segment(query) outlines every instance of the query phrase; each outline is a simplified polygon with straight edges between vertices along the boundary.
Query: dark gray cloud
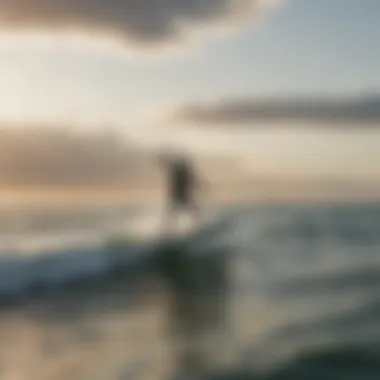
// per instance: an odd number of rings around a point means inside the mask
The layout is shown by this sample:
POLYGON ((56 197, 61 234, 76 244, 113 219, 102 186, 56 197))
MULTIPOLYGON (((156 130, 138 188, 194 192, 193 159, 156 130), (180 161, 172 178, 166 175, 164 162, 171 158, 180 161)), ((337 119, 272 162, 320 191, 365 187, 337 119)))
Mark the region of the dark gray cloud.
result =
POLYGON ((127 141, 116 134, 102 132, 96 133, 73 132, 73 129, 65 128, 48 129, 43 126, 28 127, 27 129, 17 129, 6 126, 0 126, 0 186, 60 186, 64 187, 89 186, 134 186, 146 183, 152 176, 154 166, 148 154, 127 141))
POLYGON ((380 97, 375 96, 353 99, 330 100, 324 99, 292 99, 257 101, 250 100, 242 101, 229 101, 220 103, 216 105, 199 104, 189 105, 178 109, 175 113, 175 120, 182 122, 191 122, 208 125, 231 124, 244 124, 252 122, 297 121, 306 121, 327 123, 334 122, 344 125, 345 123, 349 126, 356 122, 365 122, 380 125, 380 97))
POLYGON ((264 5, 267 0, 0 0, 0 24, 2 28, 45 28, 62 30, 67 29, 82 29, 108 33, 115 33, 130 41, 140 43, 161 43, 180 38, 184 26, 197 27, 215 22, 232 22, 236 14, 245 15, 260 8, 259 4, 264 5))

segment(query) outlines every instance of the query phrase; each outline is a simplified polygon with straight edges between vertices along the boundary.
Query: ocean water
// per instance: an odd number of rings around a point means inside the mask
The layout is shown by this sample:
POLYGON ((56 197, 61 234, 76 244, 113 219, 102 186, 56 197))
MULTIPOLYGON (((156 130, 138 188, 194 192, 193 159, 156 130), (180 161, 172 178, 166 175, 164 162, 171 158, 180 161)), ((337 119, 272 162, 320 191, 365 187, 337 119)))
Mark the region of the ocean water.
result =
MULTIPOLYGON (((227 321, 222 336, 223 341, 214 350, 223 365, 207 374, 206 378, 279 379, 352 379, 371 380, 380 378, 380 204, 260 205, 237 205, 210 210, 218 219, 229 218, 229 222, 214 230, 212 238, 219 248, 209 244, 207 235, 201 239, 195 236, 187 242, 193 252, 217 251, 223 246, 229 257, 229 282, 224 301, 227 321)), ((163 327, 168 319, 168 299, 158 284, 151 286, 128 278, 143 278, 135 269, 100 280, 97 276, 108 271, 115 262, 115 257, 107 252, 104 242, 115 233, 124 234, 131 239, 123 253, 123 265, 138 262, 146 250, 154 251, 157 240, 157 210, 143 210, 124 208, 113 209, 104 207, 97 210, 29 210, 27 216, 20 211, 12 226, 3 224, 0 267, 0 294, 8 300, 0 310, 0 378, 33 380, 82 379, 101 379, 120 380, 129 378, 169 379, 174 369, 171 343, 163 327), (37 285, 54 289, 36 297, 31 290, 37 285), (90 282, 72 285, 70 281, 88 277, 90 282)))

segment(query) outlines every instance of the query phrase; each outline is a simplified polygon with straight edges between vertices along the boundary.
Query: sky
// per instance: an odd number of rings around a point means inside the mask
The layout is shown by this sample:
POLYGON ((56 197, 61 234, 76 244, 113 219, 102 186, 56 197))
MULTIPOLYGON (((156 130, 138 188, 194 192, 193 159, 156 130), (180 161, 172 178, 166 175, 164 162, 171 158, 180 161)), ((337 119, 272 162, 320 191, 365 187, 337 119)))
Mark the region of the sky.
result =
POLYGON ((355 128, 336 128, 335 121, 322 125, 314 120, 302 120, 302 127, 286 119, 273 121, 272 125, 255 120, 247 120, 243 125, 232 118, 224 127, 210 126, 207 122, 192 124, 175 118, 176 111, 194 103, 206 107, 219 102, 254 102, 261 99, 318 97, 322 99, 373 96, 380 94, 380 50, 377 45, 380 38, 380 2, 376 0, 232 0, 126 0, 94 1, 37 0, 32 2, 0 0, 0 125, 52 126, 69 125, 90 130, 106 127, 114 128, 144 146, 151 147, 176 145, 198 154, 227 154, 244 156, 247 170, 265 175, 335 177, 380 182, 379 119, 369 125, 361 120, 355 128))

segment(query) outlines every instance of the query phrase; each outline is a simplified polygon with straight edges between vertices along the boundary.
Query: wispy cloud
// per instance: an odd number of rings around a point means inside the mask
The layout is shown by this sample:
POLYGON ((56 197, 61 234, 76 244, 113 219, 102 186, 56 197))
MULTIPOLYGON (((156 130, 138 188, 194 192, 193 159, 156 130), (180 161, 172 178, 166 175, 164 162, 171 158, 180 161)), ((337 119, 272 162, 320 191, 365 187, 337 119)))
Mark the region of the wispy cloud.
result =
POLYGON ((259 101, 257 100, 235 100, 227 101, 216 104, 191 104, 181 107, 174 112, 174 117, 176 121, 183 122, 193 122, 199 124, 208 126, 213 125, 233 125, 251 123, 249 122, 300 121, 320 122, 324 123, 333 122, 337 125, 341 125, 353 126, 355 122, 364 122, 376 125, 380 125, 380 97, 374 96, 360 98, 346 99, 287 99, 259 101))
POLYGON ((42 126, 29 126, 29 128, 16 128, 2 124, 0 128, 0 186, 55 186, 70 187, 93 186, 118 186, 122 185, 133 186, 152 177, 152 166, 149 156, 142 150, 118 135, 100 132, 94 133, 74 131, 76 129, 65 126, 49 129, 42 126))
POLYGON ((243 17, 257 13, 264 8, 278 2, 271 0, 0 0, 0 24, 3 29, 39 28, 51 30, 84 30, 115 34, 132 43, 154 45, 180 40, 185 30, 196 29, 216 23, 237 23, 243 17))

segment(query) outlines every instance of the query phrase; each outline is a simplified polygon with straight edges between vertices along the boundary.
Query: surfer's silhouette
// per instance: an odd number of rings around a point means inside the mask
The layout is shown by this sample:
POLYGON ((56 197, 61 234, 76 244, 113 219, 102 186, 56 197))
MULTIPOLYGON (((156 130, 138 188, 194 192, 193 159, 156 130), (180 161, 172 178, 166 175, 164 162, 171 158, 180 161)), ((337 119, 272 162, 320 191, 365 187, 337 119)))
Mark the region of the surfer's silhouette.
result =
POLYGON ((194 166, 189 158, 182 154, 177 154, 166 157, 163 161, 167 172, 167 203, 165 215, 165 229, 171 231, 176 227, 177 218, 180 213, 186 213, 191 217, 194 223, 199 221, 200 217, 200 209, 197 197, 197 192, 200 188, 200 179, 196 171, 194 166))

